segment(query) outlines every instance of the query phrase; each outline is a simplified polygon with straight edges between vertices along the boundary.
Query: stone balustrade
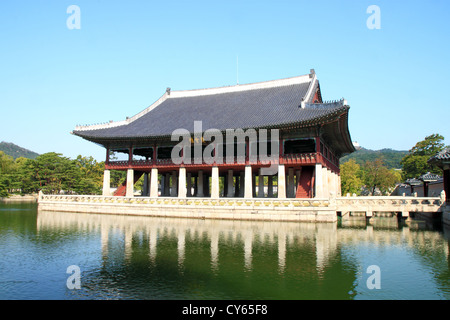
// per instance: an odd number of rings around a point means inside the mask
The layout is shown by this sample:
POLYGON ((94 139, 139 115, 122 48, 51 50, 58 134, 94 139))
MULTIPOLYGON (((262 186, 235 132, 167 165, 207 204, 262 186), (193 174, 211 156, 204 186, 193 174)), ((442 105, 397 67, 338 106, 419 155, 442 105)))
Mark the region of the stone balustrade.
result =
POLYGON ((193 197, 191 198, 164 197, 153 198, 147 197, 125 197, 107 196, 85 195, 47 195, 41 194, 39 198, 39 203, 48 202, 85 203, 133 204, 152 205, 166 205, 199 207, 210 206, 237 207, 266 208, 299 208, 304 207, 311 208, 330 207, 330 200, 326 199, 278 199, 274 198, 270 199, 261 199, 257 198, 253 199, 237 198, 221 198, 217 199, 193 197))
POLYGON ((343 212, 355 211, 376 212, 440 212, 444 203, 440 197, 406 197, 400 196, 396 197, 390 196, 366 196, 364 197, 340 197, 336 199, 337 210, 343 212))
POLYGON ((41 193, 38 201, 40 210, 45 211, 92 213, 150 216, 178 217, 189 218, 246 220, 326 222, 333 222, 337 221, 335 206, 329 199, 301 199, 253 198, 209 198, 187 197, 183 198, 173 197, 127 197, 80 195, 45 195, 41 193))
POLYGON ((337 211, 344 215, 350 212, 364 212, 366 217, 372 217, 374 212, 387 212, 400 213, 402 217, 407 218, 411 212, 432 213, 445 212, 445 204, 440 197, 349 197, 311 198, 289 198, 285 199, 271 198, 210 198, 188 197, 181 198, 177 197, 125 197, 86 195, 46 195, 40 192, 38 202, 41 209, 51 211, 118 214, 202 218, 257 220, 298 221, 321 222, 337 222, 337 211))

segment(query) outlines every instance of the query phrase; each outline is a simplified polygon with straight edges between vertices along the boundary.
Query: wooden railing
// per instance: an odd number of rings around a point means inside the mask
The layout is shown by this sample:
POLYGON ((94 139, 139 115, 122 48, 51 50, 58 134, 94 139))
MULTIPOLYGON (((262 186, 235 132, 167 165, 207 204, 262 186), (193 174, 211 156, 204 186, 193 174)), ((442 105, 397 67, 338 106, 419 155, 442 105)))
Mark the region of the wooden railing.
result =
MULTIPOLYGON (((245 164, 262 166, 269 165, 275 163, 275 164, 300 165, 306 164, 311 165, 318 162, 317 153, 303 153, 301 154, 286 154, 279 157, 279 159, 273 159, 269 158, 265 160, 260 159, 256 160, 249 158, 245 159, 241 157, 234 157, 232 161, 224 156, 223 160, 219 163, 215 162, 212 164, 207 163, 202 159, 192 158, 190 163, 183 163, 183 166, 187 167, 192 166, 212 166, 214 165, 219 166, 242 165, 247 165, 245 164)), ((117 170, 131 168, 141 168, 164 167, 170 166, 173 167, 179 167, 180 165, 173 163, 172 159, 158 159, 154 160, 142 160, 122 161, 111 161, 107 162, 106 167, 108 169, 115 169, 117 170)))

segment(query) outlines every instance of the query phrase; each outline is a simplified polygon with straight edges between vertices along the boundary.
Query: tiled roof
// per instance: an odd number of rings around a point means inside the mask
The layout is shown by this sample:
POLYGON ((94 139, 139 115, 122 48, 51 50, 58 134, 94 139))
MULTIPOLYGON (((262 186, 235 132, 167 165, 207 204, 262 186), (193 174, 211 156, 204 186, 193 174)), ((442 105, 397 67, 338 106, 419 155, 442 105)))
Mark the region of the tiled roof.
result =
POLYGON ((441 176, 428 172, 425 174, 421 175, 418 179, 422 181, 435 181, 439 179, 440 177, 441 176))
POLYGON ((406 184, 411 185, 419 185, 423 182, 419 180, 414 178, 409 178, 411 179, 407 179, 405 182, 406 184))
POLYGON ((431 162, 450 161, 450 148, 446 148, 438 153, 434 156, 429 159, 428 161, 431 162))
POLYGON ((194 121, 202 121, 202 131, 212 128, 222 130, 228 129, 267 128, 294 124, 302 126, 309 126, 335 119, 348 112, 349 107, 344 100, 329 103, 317 104, 312 103, 314 93, 312 91, 318 88, 318 82, 314 73, 310 75, 253 84, 232 86, 219 88, 183 91, 167 91, 161 98, 150 107, 133 117, 124 121, 94 126, 79 126, 72 133, 94 142, 101 140, 150 138, 155 137, 170 136, 175 129, 186 129, 194 133, 194 121))

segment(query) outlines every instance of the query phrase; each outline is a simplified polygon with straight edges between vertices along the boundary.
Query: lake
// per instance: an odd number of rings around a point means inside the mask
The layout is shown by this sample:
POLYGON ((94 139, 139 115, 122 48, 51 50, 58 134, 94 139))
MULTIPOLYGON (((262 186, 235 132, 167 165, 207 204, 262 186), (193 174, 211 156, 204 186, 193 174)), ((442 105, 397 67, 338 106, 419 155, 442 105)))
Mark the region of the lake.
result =
POLYGON ((115 299, 128 300, 140 299, 183 300, 229 299, 298 300, 334 299, 353 300, 417 299, 450 300, 450 229, 440 226, 430 225, 423 221, 400 222, 394 217, 376 217, 369 223, 358 217, 341 220, 337 223, 322 223, 264 222, 185 219, 53 212, 38 212, 36 203, 0 203, 0 300, 20 299, 31 300, 115 299))

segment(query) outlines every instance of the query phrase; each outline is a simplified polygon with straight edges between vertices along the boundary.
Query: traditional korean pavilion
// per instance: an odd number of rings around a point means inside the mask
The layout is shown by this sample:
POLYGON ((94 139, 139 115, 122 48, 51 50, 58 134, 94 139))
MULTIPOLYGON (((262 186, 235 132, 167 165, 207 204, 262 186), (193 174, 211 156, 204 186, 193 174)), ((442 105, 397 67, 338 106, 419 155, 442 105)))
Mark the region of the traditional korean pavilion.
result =
POLYGON ((311 70, 310 74, 301 76, 271 81, 214 88, 182 91, 167 90, 156 102, 138 114, 125 120, 97 125, 77 126, 73 134, 105 147, 106 157, 103 194, 110 195, 110 170, 127 170, 127 181, 113 193, 117 196, 133 197, 134 183, 144 174, 143 195, 153 197, 229 197, 328 198, 330 194, 340 195, 339 158, 355 150, 348 130, 348 106, 346 100, 327 102, 322 101, 321 89, 315 71, 311 70), (173 132, 180 129, 189 134, 193 143, 201 146, 203 151, 210 146, 214 147, 211 155, 215 161, 193 158, 199 155, 191 151, 190 158, 184 157, 182 163, 173 160, 172 151, 179 141, 172 141, 173 132), (232 139, 233 149, 246 150, 243 157, 234 156, 231 161, 216 161, 217 154, 226 155, 228 141, 219 142, 206 139, 202 135, 213 129, 224 134, 231 129, 244 131, 244 139, 232 139), (257 153, 265 142, 270 155, 276 154, 270 164, 276 166, 276 174, 265 174, 263 169, 270 165, 257 153), (273 129, 278 131, 276 150, 267 136, 262 136, 264 129, 272 135, 273 129), (257 133, 257 144, 248 134, 251 129, 257 133), (201 123, 200 137, 195 123, 201 123))

